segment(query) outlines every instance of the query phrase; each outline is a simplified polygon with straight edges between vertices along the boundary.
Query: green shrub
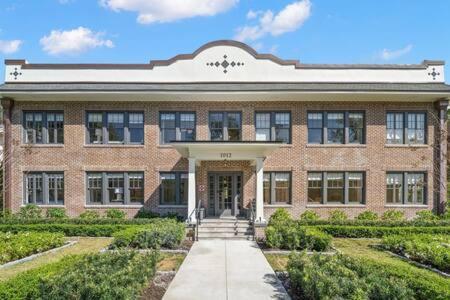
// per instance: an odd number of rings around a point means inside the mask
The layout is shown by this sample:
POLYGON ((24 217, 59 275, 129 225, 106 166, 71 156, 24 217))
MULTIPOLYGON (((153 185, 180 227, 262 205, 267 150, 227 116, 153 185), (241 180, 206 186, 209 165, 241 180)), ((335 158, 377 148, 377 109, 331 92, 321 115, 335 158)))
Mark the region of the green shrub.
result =
POLYGON ((310 250, 317 251, 326 251, 330 249, 332 242, 332 236, 317 229, 313 228, 305 228, 305 234, 306 246, 305 248, 310 250))
POLYGON ((405 256, 415 261, 432 266, 442 271, 449 273, 450 271, 450 249, 448 245, 450 245, 450 235, 427 235, 423 234, 421 235, 390 235, 383 237, 382 244, 384 248, 395 253, 405 256))
POLYGON ((62 219, 67 218, 66 212, 64 208, 48 208, 46 212, 46 216, 47 218, 58 219, 62 219))
POLYGON ((287 210, 283 208, 279 208, 272 214, 269 220, 268 226, 274 226, 283 225, 292 221, 293 220, 291 216, 287 210))
POLYGON ((307 226, 312 228, 316 228, 333 236, 333 237, 352 238, 380 238, 386 235, 395 234, 418 234, 422 233, 429 234, 450 234, 450 227, 446 226, 436 227, 410 227, 368 226, 357 226, 335 225, 318 225, 316 226, 307 226))
POLYGON ((329 213, 329 218, 327 218, 331 221, 344 221, 348 219, 348 218, 345 212, 341 210, 334 210, 329 213))
POLYGON ((19 212, 18 214, 19 218, 24 219, 37 219, 42 218, 42 209, 38 206, 34 204, 28 204, 25 206, 21 207, 19 212))
POLYGON ((436 220, 440 218, 431 211, 427 210, 423 210, 416 213, 416 218, 414 219, 421 220, 429 221, 432 220, 436 220))
POLYGON ((450 220, 450 209, 447 207, 444 213, 445 214, 442 214, 441 218, 445 220, 450 220))
POLYGON ((405 218, 404 213, 403 211, 393 210, 388 210, 384 212, 381 218, 385 221, 400 221, 404 219, 405 218))
POLYGON ((0 208, 0 220, 11 220, 16 218, 16 216, 15 215, 11 213, 11 211, 7 209, 5 210, 1 210, 1 206, 0 208))
POLYGON ((125 212, 115 208, 111 208, 106 210, 106 218, 113 219, 125 219, 126 215, 125 212))
POLYGON ((146 219, 154 218, 158 218, 160 216, 159 213, 154 212, 147 210, 146 210, 143 208, 141 208, 137 213, 135 216, 135 218, 148 218, 146 219))
POLYGON ((64 237, 61 233, 38 232, 23 232, 15 234, 11 233, 0 233, 0 265, 12 261, 26 257, 36 253, 43 252, 47 250, 61 246, 64 244, 64 237))
POLYGON ((315 221, 320 219, 320 217, 315 211, 307 210, 305 212, 301 214, 300 219, 300 220, 309 221, 315 221))
POLYGON ((87 210, 85 211, 79 215, 79 218, 84 219, 98 219, 100 218, 100 214, 96 211, 91 210, 87 210))
POLYGON ((23 225, 19 224, 9 225, 0 225, 0 232, 11 232, 15 233, 20 232, 29 232, 27 231, 38 232, 44 231, 51 232, 59 232, 67 236, 81 236, 104 237, 110 237, 113 233, 130 227, 135 227, 139 225, 123 225, 107 224, 103 225, 99 224, 90 225, 68 224, 63 224, 51 223, 49 224, 27 224, 23 225))
POLYGON ((369 211, 364 211, 358 215, 356 219, 360 221, 374 221, 378 220, 378 216, 375 212, 369 211))
POLYGON ((289 275, 295 296, 300 299, 406 299, 412 299, 414 295, 413 290, 408 287, 405 281, 394 276, 387 276, 381 272, 374 272, 365 266, 364 262, 341 255, 327 256, 317 254, 309 256, 304 253, 293 253, 290 257, 288 265, 288 269, 289 275))
POLYGON ((41 296, 43 300, 64 299, 134 299, 138 298, 142 290, 156 272, 156 264, 158 260, 158 253, 154 252, 146 255, 128 251, 119 253, 108 253, 88 255, 76 262, 70 267, 42 280, 41 287, 41 296))

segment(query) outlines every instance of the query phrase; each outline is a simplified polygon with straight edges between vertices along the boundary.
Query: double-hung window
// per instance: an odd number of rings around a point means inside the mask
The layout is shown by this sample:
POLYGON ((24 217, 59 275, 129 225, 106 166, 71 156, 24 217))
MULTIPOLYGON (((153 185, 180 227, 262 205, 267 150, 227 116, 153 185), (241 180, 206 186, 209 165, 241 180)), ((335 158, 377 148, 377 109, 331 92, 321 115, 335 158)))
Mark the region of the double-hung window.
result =
POLYGON ((241 126, 241 112, 210 112, 209 117, 209 123, 210 139, 214 141, 239 141, 242 139, 241 126))
POLYGON ((98 112, 94 111, 92 112, 87 112, 86 124, 87 130, 87 143, 92 144, 144 144, 144 112, 98 112))
POLYGON ((164 172, 160 174, 160 205, 186 205, 188 198, 188 174, 183 172, 164 172))
POLYGON ((257 112, 255 115, 256 139, 258 141, 280 141, 286 143, 290 143, 291 135, 291 123, 290 112, 257 112))
POLYGON ((269 205, 286 204, 291 204, 291 172, 264 172, 263 177, 263 191, 264 203, 269 205))
POLYGON ((426 112, 388 112, 386 115, 386 140, 388 144, 426 144, 426 112))
POLYGON ((63 112, 43 111, 25 111, 24 114, 23 126, 24 130, 24 135, 23 137, 24 143, 31 144, 64 144, 64 116, 63 112))
POLYGON ((421 172, 389 172, 386 176, 386 204, 393 204, 426 205, 426 174, 421 172))
POLYGON ((144 174, 141 172, 87 172, 87 204, 94 205, 130 205, 143 204, 144 200, 144 174))
POLYGON ((26 188, 25 199, 25 204, 50 205, 64 205, 64 174, 59 172, 32 172, 25 174, 25 184, 26 188))
POLYGON ((194 141, 196 137, 195 136, 196 116, 194 112, 160 112, 160 144, 170 143, 172 141, 194 141))
POLYGON ((336 172, 308 172, 308 203, 313 204, 363 204, 365 201, 364 197, 365 185, 365 174, 362 172, 336 172))
POLYGON ((308 112, 307 116, 308 134, 308 143, 313 144, 365 144, 365 116, 363 112, 353 111, 326 111, 324 112, 308 112))

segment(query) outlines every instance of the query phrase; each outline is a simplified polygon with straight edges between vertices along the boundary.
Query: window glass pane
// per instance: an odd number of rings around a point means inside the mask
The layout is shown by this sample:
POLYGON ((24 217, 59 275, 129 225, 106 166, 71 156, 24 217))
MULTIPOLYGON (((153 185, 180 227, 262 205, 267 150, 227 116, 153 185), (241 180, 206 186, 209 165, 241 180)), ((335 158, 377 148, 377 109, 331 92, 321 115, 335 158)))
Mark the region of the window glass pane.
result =
POLYGON ((236 141, 241 140, 241 114, 239 113, 227 113, 228 125, 228 140, 231 141, 236 141))
POLYGON ((24 123, 25 131, 25 143, 35 143, 34 138, 34 117, 33 113, 25 113, 25 125, 24 123))
POLYGON ((88 123, 89 139, 89 143, 100 144, 103 142, 103 117, 102 113, 89 113, 88 116, 88 123))
POLYGON ((403 142, 403 113, 387 113, 387 133, 386 131, 387 137, 387 143, 390 144, 402 144, 403 142))
POLYGON ((180 129, 181 137, 180 137, 182 141, 191 141, 195 140, 195 114, 193 113, 180 113, 180 129))
POLYGON ((48 177, 49 199, 49 204, 63 204, 64 200, 64 175, 62 174, 49 174, 48 177))
POLYGON ((327 173, 327 202, 330 203, 344 203, 344 174, 342 173, 334 173, 331 172, 327 173))
POLYGON ((107 174, 108 188, 109 201, 112 203, 119 202, 124 202, 124 174, 117 174, 111 173, 113 174, 107 174))
POLYGON ((180 176, 180 195, 179 197, 181 202, 178 204, 185 205, 186 205, 188 200, 188 174, 186 173, 181 173, 180 176))
POLYGON ((289 143, 290 139, 290 113, 275 113, 275 133, 276 135, 275 140, 278 141, 283 141, 281 142, 289 143))
POLYGON ((47 113, 47 139, 48 143, 63 143, 63 114, 61 113, 47 113))
POLYGON ((308 202, 311 203, 322 203, 322 173, 308 173, 308 202))
POLYGON ((43 204, 43 175, 41 174, 34 174, 34 178, 35 196, 35 203, 38 204, 43 204))
POLYGON ((363 138, 364 130, 364 114, 362 113, 350 113, 348 114, 349 122, 349 143, 357 143, 362 144, 364 140, 363 138))
POLYGON ((89 174, 88 175, 88 182, 89 202, 92 203, 101 203, 102 201, 102 174, 100 173, 91 173, 89 174))
POLYGON ((176 204, 176 174, 174 173, 161 173, 160 177, 161 181, 161 204, 172 204, 172 205, 176 204))
POLYGON ((411 204, 425 204, 425 177, 423 173, 408 173, 407 176, 407 185, 408 193, 406 201, 406 203, 411 204))
POLYGON ((144 139, 144 117, 143 113, 129 113, 129 124, 130 142, 133 143, 143 143, 144 139))
POLYGON ((275 202, 280 203, 290 203, 290 174, 288 173, 277 173, 279 172, 275 173, 275 202))
POLYGON ((271 202, 271 174, 269 173, 264 173, 263 176, 263 195, 264 203, 266 204, 270 204, 271 202))
POLYGON ((362 203, 363 201, 363 174, 361 173, 349 173, 348 176, 348 202, 351 203, 362 203))
POLYGON ((423 113, 409 113, 407 114, 408 118, 407 123, 408 124, 407 133, 408 143, 413 144, 423 144, 425 141, 425 135, 424 137, 425 129, 425 114, 423 113))
POLYGON ((256 125, 255 123, 256 131, 256 140, 259 141, 270 141, 271 137, 271 127, 270 120, 271 114, 269 113, 256 113, 256 125))
POLYGON ((107 124, 109 136, 109 142, 124 142, 124 114, 122 113, 108 113, 107 116, 107 124))
POLYGON ((210 136, 211 140, 223 140, 223 125, 224 127, 223 120, 223 113, 210 113, 209 127, 210 129, 210 136))
POLYGON ((344 113, 328 113, 327 116, 327 135, 328 137, 327 142, 330 143, 336 143, 340 144, 344 143, 344 113))
POLYGON ((130 173, 128 177, 129 179, 130 203, 143 203, 144 201, 144 189, 143 174, 141 173, 130 173))
POLYGON ((403 174, 399 173, 388 173, 386 177, 386 201, 387 203, 396 204, 400 204, 402 203, 403 193, 403 174))
POLYGON ((319 144, 323 143, 323 114, 321 113, 308 113, 308 143, 315 143, 319 144))

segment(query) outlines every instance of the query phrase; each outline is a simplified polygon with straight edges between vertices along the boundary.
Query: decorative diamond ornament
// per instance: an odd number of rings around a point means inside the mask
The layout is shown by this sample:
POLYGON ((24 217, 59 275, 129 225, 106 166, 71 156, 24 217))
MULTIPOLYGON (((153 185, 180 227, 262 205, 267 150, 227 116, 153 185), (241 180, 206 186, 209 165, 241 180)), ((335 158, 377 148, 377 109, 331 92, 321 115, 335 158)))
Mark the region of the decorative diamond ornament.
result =
POLYGON ((229 62, 228 57, 227 55, 223 55, 223 59, 220 63, 220 61, 212 62, 207 62, 206 65, 211 67, 215 67, 217 68, 222 67, 223 71, 223 73, 227 74, 232 67, 233 68, 243 66, 244 66, 244 63, 242 62, 235 62, 234 60, 230 61, 229 62))

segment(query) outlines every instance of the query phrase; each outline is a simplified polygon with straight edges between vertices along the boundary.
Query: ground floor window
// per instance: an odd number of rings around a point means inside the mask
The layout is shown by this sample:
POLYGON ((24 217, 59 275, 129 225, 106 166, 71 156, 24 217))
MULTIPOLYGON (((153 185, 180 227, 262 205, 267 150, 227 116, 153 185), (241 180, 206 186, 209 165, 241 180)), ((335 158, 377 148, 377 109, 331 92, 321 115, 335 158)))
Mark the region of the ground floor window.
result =
POLYGON ((426 204, 426 174, 422 172, 389 172, 386 176, 386 203, 391 204, 426 204))
POLYGON ((139 204, 143 204, 144 200, 144 176, 142 172, 87 172, 87 204, 102 205, 107 204, 116 205, 139 204))
POLYGON ((263 179, 263 187, 264 203, 269 205, 272 204, 291 204, 291 172, 264 172, 263 179))
POLYGON ((365 176, 364 172, 336 172, 308 172, 308 203, 313 204, 363 204, 365 201, 364 197, 365 185, 365 176))
POLYGON ((26 188, 25 199, 25 204, 50 205, 64 205, 64 174, 60 172, 34 172, 30 173, 25 173, 25 184, 26 188))
POLYGON ((160 205, 187 205, 188 197, 188 174, 183 172, 164 172, 160 174, 160 205))

